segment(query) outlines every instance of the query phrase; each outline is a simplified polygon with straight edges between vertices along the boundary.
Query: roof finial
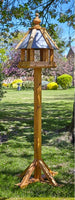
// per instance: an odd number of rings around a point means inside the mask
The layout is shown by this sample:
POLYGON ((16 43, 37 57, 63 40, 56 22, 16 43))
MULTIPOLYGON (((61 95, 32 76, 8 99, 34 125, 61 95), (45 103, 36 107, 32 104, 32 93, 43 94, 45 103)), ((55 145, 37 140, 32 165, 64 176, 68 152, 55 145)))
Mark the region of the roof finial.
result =
POLYGON ((39 18, 39 13, 34 14, 36 15, 35 19, 33 21, 35 25, 39 25, 41 21, 39 18))

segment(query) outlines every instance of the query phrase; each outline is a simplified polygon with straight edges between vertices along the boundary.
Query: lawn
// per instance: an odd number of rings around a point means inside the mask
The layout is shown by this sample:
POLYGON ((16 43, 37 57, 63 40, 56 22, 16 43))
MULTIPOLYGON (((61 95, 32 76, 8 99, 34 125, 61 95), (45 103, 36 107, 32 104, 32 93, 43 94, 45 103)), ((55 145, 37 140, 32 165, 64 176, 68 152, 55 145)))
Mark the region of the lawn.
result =
POLYGON ((60 200, 62 197, 66 198, 72 197, 73 199, 74 193, 74 171, 73 146, 70 141, 70 127, 72 116, 74 96, 74 89, 52 91, 50 90, 43 90, 42 93, 42 158, 51 169, 58 172, 58 175, 55 176, 55 180, 60 184, 60 187, 54 187, 51 185, 39 183, 32 184, 28 185, 29 186, 22 190, 18 187, 14 185, 20 181, 20 177, 19 179, 16 175, 21 172, 34 160, 34 128, 33 130, 34 122, 34 90, 27 90, 21 91, 11 90, 7 89, 7 92, 3 98, 0 103, 0 121, 1 119, 0 128, 0 195, 1 199, 19 199, 29 197, 42 197, 46 197, 52 199, 54 197, 59 197, 60 200))

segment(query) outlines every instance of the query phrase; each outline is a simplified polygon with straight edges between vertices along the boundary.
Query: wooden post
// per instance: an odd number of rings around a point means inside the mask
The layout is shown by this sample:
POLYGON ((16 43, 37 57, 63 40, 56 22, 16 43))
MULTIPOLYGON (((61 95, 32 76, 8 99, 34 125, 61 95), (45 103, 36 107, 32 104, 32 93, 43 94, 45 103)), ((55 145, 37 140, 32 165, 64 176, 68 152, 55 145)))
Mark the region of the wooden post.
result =
POLYGON ((49 62, 48 61, 48 49, 43 49, 43 61, 49 62))
POLYGON ((34 49, 30 49, 30 61, 34 61, 34 49))
POLYGON ((39 160, 41 160, 41 68, 37 68, 35 69, 34 70, 34 159, 37 160, 37 165, 34 172, 34 178, 38 178, 38 180, 41 176, 41 170, 39 164, 39 160))
POLYGON ((40 49, 40 61, 44 61, 48 62, 48 49, 40 49))
POLYGON ((40 61, 43 61, 43 49, 40 49, 40 61))
POLYGON ((34 49, 27 49, 27 61, 34 61, 34 49))
POLYGON ((25 61, 25 49, 21 49, 21 61, 25 61))
POLYGON ((54 56, 54 50, 52 49, 50 49, 50 62, 53 62, 54 56))
POLYGON ((30 49, 27 49, 27 61, 30 61, 30 49))

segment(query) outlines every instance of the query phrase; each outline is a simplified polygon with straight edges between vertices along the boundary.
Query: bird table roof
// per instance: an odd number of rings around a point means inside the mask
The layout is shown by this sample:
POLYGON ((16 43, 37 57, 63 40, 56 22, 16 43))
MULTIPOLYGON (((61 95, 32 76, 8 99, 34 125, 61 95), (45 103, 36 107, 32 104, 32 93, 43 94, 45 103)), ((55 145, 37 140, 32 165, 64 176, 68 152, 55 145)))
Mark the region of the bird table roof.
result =
POLYGON ((35 26, 29 29, 29 30, 25 35, 23 38, 16 47, 16 49, 32 49, 30 48, 35 49, 39 49, 43 48, 52 49, 58 49, 57 45, 56 44, 53 40, 48 33, 45 28, 42 28, 39 24, 41 20, 38 18, 38 13, 36 13, 36 18, 34 20, 35 26))
POLYGON ((28 49, 32 49, 30 48, 38 49, 43 48, 54 49, 58 49, 57 45, 55 43, 52 39, 53 38, 49 38, 48 33, 47 35, 45 30, 44 34, 46 35, 41 34, 43 33, 40 31, 44 29, 37 30, 39 29, 34 29, 30 30, 27 36, 22 39, 22 41, 17 45, 16 49, 25 49, 23 48, 28 49))

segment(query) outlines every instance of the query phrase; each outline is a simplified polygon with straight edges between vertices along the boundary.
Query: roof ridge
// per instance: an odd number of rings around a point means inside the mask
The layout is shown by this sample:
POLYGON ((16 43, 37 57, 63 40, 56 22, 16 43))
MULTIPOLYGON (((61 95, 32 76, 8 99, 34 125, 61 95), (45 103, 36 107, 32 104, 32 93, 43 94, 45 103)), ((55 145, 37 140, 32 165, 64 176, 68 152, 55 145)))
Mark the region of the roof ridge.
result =
POLYGON ((40 30, 45 40, 49 47, 53 49, 51 44, 50 43, 50 42, 46 36, 45 34, 45 30, 41 29, 40 30))
POLYGON ((30 36, 27 48, 28 50, 28 48, 31 49, 33 41, 35 37, 36 33, 36 29, 33 29, 30 36))
POLYGON ((45 31, 46 33, 50 39, 57 49, 59 49, 55 42, 54 41, 51 37, 45 29, 45 31))

